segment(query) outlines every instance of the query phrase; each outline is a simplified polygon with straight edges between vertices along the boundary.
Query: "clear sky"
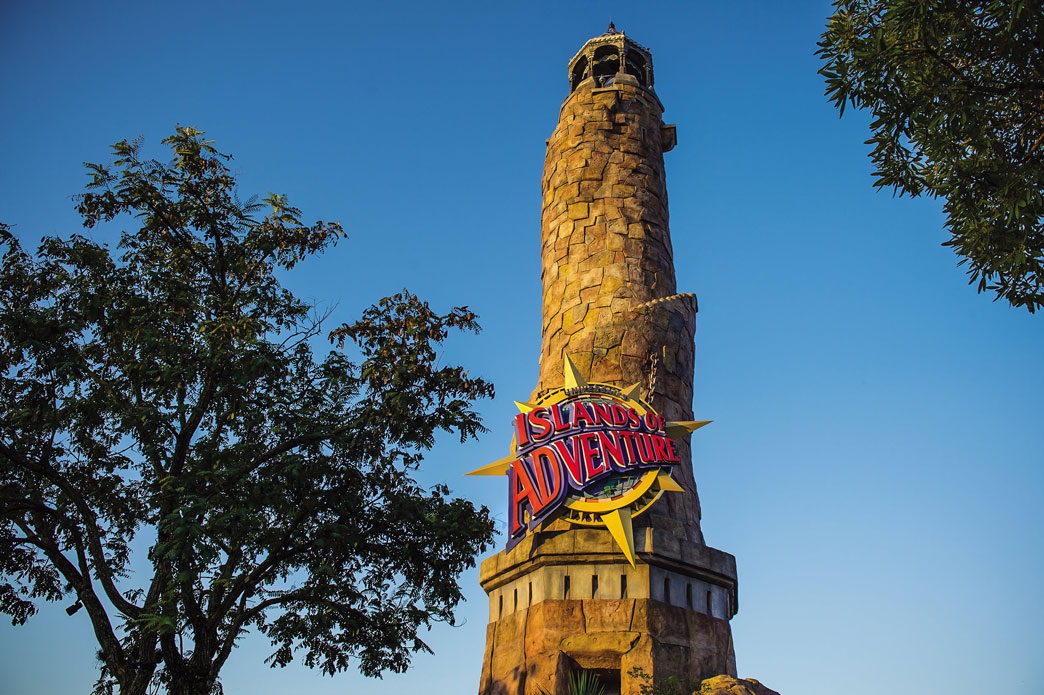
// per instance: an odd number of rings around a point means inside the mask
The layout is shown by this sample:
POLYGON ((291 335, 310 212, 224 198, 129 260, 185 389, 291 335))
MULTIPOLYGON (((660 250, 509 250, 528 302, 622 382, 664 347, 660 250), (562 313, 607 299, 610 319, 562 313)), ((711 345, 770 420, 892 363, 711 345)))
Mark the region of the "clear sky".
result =
MULTIPOLYGON (((789 695, 871 695, 904 689, 957 695, 1044 692, 1040 629, 1044 621, 1044 428, 1041 423, 1043 319, 976 294, 944 242, 941 204, 872 191, 865 114, 838 115, 825 101, 814 49, 830 7, 826 1, 748 2, 155 3, 109 2, 0 2, 0 215, 30 247, 42 234, 68 234, 80 229, 70 196, 83 190, 83 161, 106 161, 110 143, 142 134, 154 155, 176 124, 196 126, 231 154, 244 193, 284 192, 310 219, 341 219, 351 238, 285 279, 298 295, 336 306, 334 320, 347 322, 373 301, 407 287, 443 310, 465 303, 481 315, 483 334, 453 340, 446 355, 496 383, 498 397, 481 408, 491 432, 468 446, 442 440, 423 466, 424 482, 442 481, 505 518, 504 483, 462 474, 508 453, 513 400, 527 397, 536 381, 540 339, 539 214, 544 145, 567 93, 566 63, 585 40, 604 31, 608 20, 653 51, 657 90, 680 144, 665 156, 679 291, 699 294, 694 412, 715 422, 692 437, 707 542, 738 557, 741 608, 733 624, 739 671, 789 695)), ((464 576, 463 626, 429 634, 436 656, 417 656, 409 673, 375 682, 353 673, 323 678, 301 666, 272 670, 262 665, 268 643, 248 636, 222 673, 226 693, 467 693, 477 691, 488 608, 474 570, 464 576)), ((0 693, 88 693, 95 677, 94 644, 85 613, 67 617, 62 605, 48 606, 26 627, 0 626, 0 693)))

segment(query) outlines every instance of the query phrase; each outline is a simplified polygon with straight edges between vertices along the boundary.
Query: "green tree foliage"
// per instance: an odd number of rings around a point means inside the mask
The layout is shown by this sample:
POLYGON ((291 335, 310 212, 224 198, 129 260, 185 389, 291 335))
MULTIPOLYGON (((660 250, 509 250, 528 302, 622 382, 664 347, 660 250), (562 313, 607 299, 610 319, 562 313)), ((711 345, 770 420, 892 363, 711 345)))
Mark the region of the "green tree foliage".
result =
POLYGON ((872 112, 870 155, 875 168, 876 186, 915 196, 923 194, 944 199, 950 238, 945 244, 954 248, 980 292, 987 290, 1033 312, 1044 305, 1044 86, 1044 12, 1038 0, 835 0, 835 10, 819 43, 827 94, 843 115, 846 104, 872 112))
POLYGON ((335 346, 322 360, 312 356, 324 319, 279 284, 277 273, 331 246, 343 234, 339 223, 301 224, 299 211, 274 194, 261 205, 240 205, 226 160, 198 131, 181 127, 165 141, 176 157, 169 165, 142 158, 139 143, 119 142, 113 166, 88 164, 91 181, 78 206, 87 227, 120 219, 134 228, 121 234, 118 255, 86 237, 46 238, 34 256, 24 251, 6 226, 0 226, 4 268, 0 272, 0 608, 20 625, 36 611, 34 599, 74 601, 91 620, 103 668, 96 692, 144 693, 150 688, 195 695, 220 691, 218 672, 245 631, 264 633, 273 643, 272 665, 286 665, 298 654, 308 666, 333 674, 355 665, 367 676, 406 669, 413 651, 427 649, 418 632, 436 621, 451 621, 462 594, 456 578, 493 539, 489 510, 450 496, 444 486, 425 491, 411 477, 438 431, 454 432, 464 441, 482 429, 471 403, 494 392, 491 385, 456 366, 441 366, 435 351, 451 330, 478 331, 475 315, 462 307, 440 316, 409 292, 381 300, 357 321, 328 333, 335 346), (354 363, 343 350, 346 340, 358 346, 354 363), (132 557, 134 549, 146 547, 147 557, 132 557))

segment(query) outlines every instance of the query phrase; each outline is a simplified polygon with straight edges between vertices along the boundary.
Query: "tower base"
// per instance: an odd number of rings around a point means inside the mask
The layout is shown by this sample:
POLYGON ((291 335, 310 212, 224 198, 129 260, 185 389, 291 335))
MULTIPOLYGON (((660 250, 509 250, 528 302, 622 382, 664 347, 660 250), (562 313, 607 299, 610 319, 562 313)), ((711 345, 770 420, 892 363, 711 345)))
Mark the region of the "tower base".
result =
POLYGON ((534 532, 509 552, 500 552, 482 562, 481 582, 491 601, 479 695, 539 695, 543 690, 554 695, 567 693, 569 674, 580 669, 594 672, 605 686, 605 695, 640 695, 642 685, 659 683, 671 675, 694 683, 719 674, 737 675, 729 620, 737 609, 735 561, 731 555, 707 546, 685 544, 667 529, 648 527, 635 530, 637 565, 631 568, 606 530, 592 529, 534 532))

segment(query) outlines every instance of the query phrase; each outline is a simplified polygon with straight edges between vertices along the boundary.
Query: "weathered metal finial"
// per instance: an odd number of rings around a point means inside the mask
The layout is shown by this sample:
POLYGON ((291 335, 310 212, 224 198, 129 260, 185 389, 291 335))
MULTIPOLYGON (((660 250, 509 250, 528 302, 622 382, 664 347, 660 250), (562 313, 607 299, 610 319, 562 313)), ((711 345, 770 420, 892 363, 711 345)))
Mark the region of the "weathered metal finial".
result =
POLYGON ((605 36, 613 35, 621 33, 615 28, 614 23, 610 20, 607 31, 602 35, 605 36))

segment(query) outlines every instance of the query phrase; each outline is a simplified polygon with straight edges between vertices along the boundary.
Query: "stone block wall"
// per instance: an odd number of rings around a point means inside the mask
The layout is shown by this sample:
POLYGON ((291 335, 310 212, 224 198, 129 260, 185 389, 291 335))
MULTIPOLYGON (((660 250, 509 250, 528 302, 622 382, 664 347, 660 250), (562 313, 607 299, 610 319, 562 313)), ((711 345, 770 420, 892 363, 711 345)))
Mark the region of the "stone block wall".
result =
POLYGON ((490 599, 490 620, 479 693, 483 695, 539 695, 541 688, 552 694, 568 692, 563 679, 578 668, 592 669, 619 680, 621 695, 639 695, 642 682, 627 675, 636 666, 659 682, 672 674, 694 681, 722 673, 736 675, 729 622, 738 607, 735 558, 719 550, 686 542, 666 529, 647 527, 635 536, 636 567, 628 565, 607 530, 591 528, 534 532, 512 549, 484 559, 479 578, 490 599))
POLYGON ((621 695, 639 695, 643 681, 628 674, 636 667, 660 679, 675 675, 695 682, 721 673, 735 674, 734 650, 728 621, 649 599, 573 599, 543 601, 488 625, 484 659, 479 691, 483 695, 537 695, 542 690, 552 693, 567 692, 566 681, 569 673, 577 668, 615 673, 619 680, 621 695))
MULTIPOLYGON (((543 323, 539 381, 533 398, 563 384, 563 355, 568 355, 589 380, 626 387, 638 382, 651 405, 669 420, 691 420, 696 300, 692 294, 677 294, 663 159, 664 146, 674 146, 674 129, 663 125, 661 104, 652 90, 626 83, 598 89, 590 79, 578 87, 562 106, 558 124, 548 143, 543 177, 542 246, 543 323)), ((667 515, 684 523, 686 534, 695 542, 702 542, 699 526, 700 512, 688 444, 683 442, 677 480, 689 494, 666 498, 667 515)))

